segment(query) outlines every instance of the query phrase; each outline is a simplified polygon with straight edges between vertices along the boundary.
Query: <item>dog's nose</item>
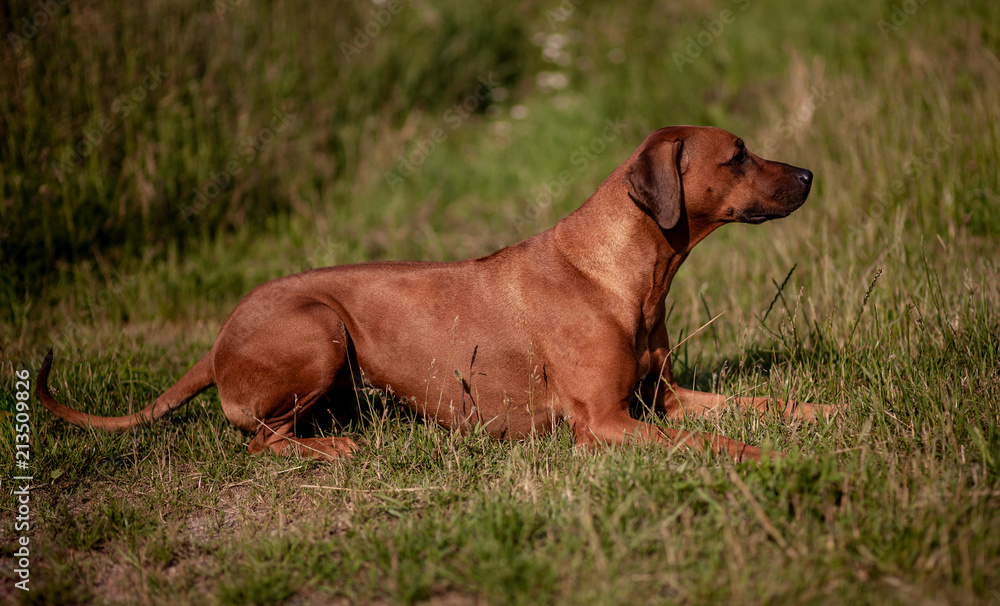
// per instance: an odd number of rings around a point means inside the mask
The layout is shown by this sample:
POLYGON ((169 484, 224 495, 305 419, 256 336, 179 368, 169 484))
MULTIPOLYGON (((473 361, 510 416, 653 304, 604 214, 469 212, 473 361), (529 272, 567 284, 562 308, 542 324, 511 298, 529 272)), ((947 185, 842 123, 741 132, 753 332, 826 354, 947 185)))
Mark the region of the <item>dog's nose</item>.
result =
POLYGON ((806 169, 800 169, 799 171, 798 178, 807 186, 811 186, 813 178, 813 173, 806 169))

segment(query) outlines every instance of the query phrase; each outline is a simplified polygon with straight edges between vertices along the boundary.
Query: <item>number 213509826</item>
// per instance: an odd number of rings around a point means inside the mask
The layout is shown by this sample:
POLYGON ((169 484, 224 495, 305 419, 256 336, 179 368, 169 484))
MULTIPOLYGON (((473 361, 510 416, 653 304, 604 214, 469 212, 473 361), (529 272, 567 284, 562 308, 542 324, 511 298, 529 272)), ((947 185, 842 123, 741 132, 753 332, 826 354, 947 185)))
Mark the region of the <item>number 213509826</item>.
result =
POLYGON ((30 394, 30 372, 26 369, 16 371, 15 398, 16 402, 15 423, 15 441, 16 447, 15 458, 18 463, 18 468, 23 469, 30 458, 30 406, 29 402, 30 394))

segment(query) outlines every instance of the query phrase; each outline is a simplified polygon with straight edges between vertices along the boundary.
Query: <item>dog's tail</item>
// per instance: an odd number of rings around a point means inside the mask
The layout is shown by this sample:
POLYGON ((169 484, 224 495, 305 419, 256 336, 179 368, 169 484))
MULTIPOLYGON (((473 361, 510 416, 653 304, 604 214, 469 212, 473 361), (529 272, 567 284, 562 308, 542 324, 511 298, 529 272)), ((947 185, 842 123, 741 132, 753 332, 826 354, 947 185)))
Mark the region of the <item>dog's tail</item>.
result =
POLYGON ((138 426, 150 424, 173 412, 214 383, 211 352, 203 358, 178 381, 151 404, 142 410, 133 414, 116 417, 102 417, 81 412, 65 406, 55 400, 48 389, 47 380, 53 357, 53 351, 49 350, 40 368, 37 379, 36 393, 43 406, 55 415, 68 422, 81 427, 92 427, 115 432, 128 430, 138 426))

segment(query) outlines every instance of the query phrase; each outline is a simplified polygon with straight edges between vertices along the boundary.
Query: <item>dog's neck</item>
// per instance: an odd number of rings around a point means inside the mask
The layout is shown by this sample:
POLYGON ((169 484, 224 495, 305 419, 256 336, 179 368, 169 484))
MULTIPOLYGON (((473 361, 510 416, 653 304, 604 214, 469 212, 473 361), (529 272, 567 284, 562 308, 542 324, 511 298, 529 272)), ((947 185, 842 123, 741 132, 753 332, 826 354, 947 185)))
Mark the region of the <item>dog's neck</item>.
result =
POLYGON ((552 236, 567 262, 596 282, 628 301, 641 303, 644 317, 661 316, 666 296, 673 278, 692 246, 687 220, 683 215, 677 227, 667 231, 662 230, 655 220, 631 201, 622 182, 624 168, 620 166, 582 206, 552 227, 552 236), (591 236, 584 241, 574 234, 587 233, 591 236))

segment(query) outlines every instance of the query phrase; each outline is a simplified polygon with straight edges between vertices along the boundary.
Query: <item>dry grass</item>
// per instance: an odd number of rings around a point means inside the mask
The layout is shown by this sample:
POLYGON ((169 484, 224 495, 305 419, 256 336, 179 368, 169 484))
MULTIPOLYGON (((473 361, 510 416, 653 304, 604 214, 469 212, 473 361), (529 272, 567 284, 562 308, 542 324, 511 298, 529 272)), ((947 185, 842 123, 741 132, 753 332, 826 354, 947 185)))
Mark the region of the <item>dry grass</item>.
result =
MULTIPOLYGON (((28 239, 2 238, 3 419, 13 410, 11 372, 23 365, 34 370, 50 343, 58 349, 52 385, 60 397, 92 412, 118 413, 145 405, 202 355, 228 311, 253 284, 306 267, 379 258, 448 259, 485 253, 545 227, 580 203, 651 128, 671 123, 713 123, 741 134, 753 150, 816 172, 815 193, 796 215, 768 226, 727 226, 698 247, 672 286, 668 329, 678 341, 720 311, 726 315, 677 352, 681 383, 728 393, 788 394, 843 407, 834 423, 803 427, 734 415, 688 425, 791 452, 789 459, 752 466, 641 447, 579 454, 566 432, 522 443, 499 443, 419 424, 365 392, 358 422, 342 429, 364 445, 355 460, 331 465, 245 455, 246 436, 228 426, 211 391, 161 425, 123 436, 81 431, 33 409, 32 593, 0 589, 2 599, 42 603, 760 603, 1000 603, 1000 272, 999 165, 1000 15, 987 3, 925 4, 885 38, 878 25, 894 8, 862 2, 823 6, 749 6, 681 72, 673 60, 723 7, 706 4, 680 9, 640 2, 613 6, 580 3, 561 22, 548 19, 554 6, 409 5, 360 59, 346 63, 337 45, 368 19, 369 5, 355 4, 334 20, 326 7, 240 4, 221 17, 187 3, 126 8, 73 3, 71 16, 54 19, 3 77, 16 86, 2 99, 0 231, 28 239), (172 75, 67 181, 54 179, 46 163, 74 140, 148 64, 163 62, 172 75), (178 223, 171 208, 187 198, 286 102, 300 115, 193 226, 178 223), (393 191, 382 177, 436 127, 482 71, 503 65, 507 96, 465 120, 393 191), (619 115, 629 126, 581 168, 571 155, 619 115), (540 192, 563 170, 575 177, 541 208, 540 192), (557 33, 570 65, 549 64, 541 55, 557 33), (543 91, 539 71, 565 73, 568 87, 543 91)), ((0 543, 12 546, 16 533, 4 523, 0 543)), ((0 553, 9 580, 12 547, 0 553)))

